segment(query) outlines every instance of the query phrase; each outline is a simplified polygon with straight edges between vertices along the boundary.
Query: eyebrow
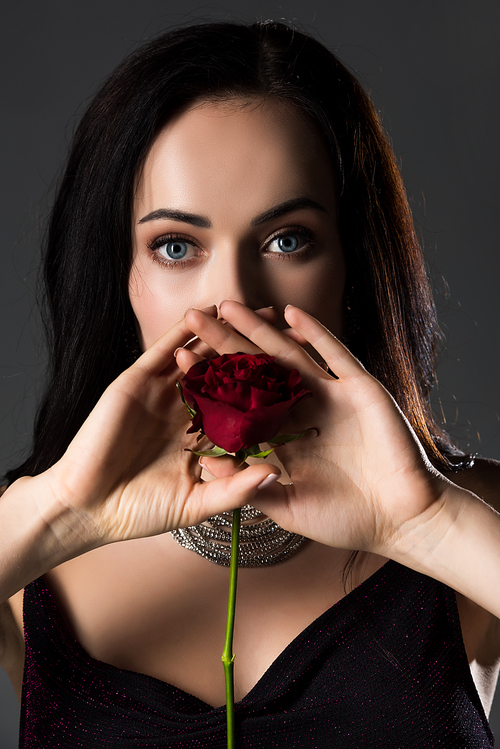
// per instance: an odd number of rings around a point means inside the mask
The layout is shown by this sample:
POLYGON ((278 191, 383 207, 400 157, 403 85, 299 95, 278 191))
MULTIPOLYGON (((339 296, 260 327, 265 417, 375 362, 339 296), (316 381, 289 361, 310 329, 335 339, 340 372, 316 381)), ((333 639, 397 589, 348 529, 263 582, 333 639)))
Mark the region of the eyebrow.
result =
POLYGON ((162 219, 168 219, 190 224, 202 228, 211 228, 211 222, 206 218, 202 216, 181 211, 172 209, 161 208, 154 211, 145 216, 138 221, 138 224, 142 224, 151 221, 162 219))
POLYGON ((291 199, 280 204, 261 214, 251 221, 251 226, 257 226, 263 224, 280 217, 295 210, 310 208, 324 212, 328 212, 326 208, 315 201, 306 197, 299 197, 291 199))
MULTIPOLYGON (((251 226, 258 226, 280 217, 293 211, 308 208, 312 208, 324 212, 328 212, 326 208, 312 199, 305 197, 297 197, 284 202, 255 217, 251 222, 251 226)), ((141 224, 151 221, 166 219, 187 223, 200 228, 211 228, 212 224, 208 218, 203 216, 173 209, 161 208, 148 214, 139 220, 137 224, 141 224)))

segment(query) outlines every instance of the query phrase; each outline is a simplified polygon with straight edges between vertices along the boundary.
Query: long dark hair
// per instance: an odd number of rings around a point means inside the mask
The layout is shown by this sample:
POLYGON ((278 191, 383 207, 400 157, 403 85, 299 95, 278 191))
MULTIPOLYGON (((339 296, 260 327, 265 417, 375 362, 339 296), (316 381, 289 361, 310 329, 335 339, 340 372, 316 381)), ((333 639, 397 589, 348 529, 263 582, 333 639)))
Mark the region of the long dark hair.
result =
POLYGON ((450 459, 457 451, 434 420, 427 400, 434 380, 434 363, 439 330, 421 252, 395 158, 367 95, 349 71, 321 43, 280 23, 267 22, 244 25, 229 23, 202 24, 176 29, 155 38, 125 60, 102 87, 79 124, 52 213, 46 243, 44 272, 51 365, 48 386, 36 422, 32 455, 21 466, 6 475, 9 481, 46 470, 59 459, 106 387, 127 365, 124 340, 134 321, 128 295, 128 278, 131 261, 131 213, 134 179, 160 126, 170 117, 197 100, 236 97, 273 97, 287 101, 307 113, 317 124, 329 148, 338 179, 340 231, 348 269, 349 315, 357 321, 350 345, 353 351, 390 391, 409 420, 432 462, 440 468, 450 467, 450 459))

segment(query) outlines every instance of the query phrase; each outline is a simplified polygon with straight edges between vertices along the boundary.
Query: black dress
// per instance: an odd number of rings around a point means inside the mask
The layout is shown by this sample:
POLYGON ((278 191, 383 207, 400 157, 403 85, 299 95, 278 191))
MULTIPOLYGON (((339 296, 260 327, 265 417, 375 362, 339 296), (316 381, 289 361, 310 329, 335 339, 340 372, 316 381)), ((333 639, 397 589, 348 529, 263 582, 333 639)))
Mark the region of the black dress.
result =
MULTIPOLYGON (((314 621, 279 656, 247 696, 236 705, 237 749, 387 749, 492 748, 493 738, 467 663, 454 592, 444 585, 391 561, 314 621)), ((91 658, 70 633, 42 577, 26 587, 24 608, 26 643, 26 658, 21 719, 20 748, 63 749, 127 749, 179 747, 187 749, 225 749, 225 707, 214 708, 192 695, 152 677, 117 668, 91 658)))

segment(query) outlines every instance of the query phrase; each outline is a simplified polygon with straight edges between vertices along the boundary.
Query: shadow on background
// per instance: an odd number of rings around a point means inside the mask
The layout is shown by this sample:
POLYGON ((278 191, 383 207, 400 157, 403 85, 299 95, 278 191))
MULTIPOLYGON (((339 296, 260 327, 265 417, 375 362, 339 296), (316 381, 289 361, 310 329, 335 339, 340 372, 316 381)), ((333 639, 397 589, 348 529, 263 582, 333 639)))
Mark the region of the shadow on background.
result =
POLYGON ((0 745, 1 749, 17 749, 18 745, 19 709, 19 703, 9 680, 4 671, 0 668, 0 745))

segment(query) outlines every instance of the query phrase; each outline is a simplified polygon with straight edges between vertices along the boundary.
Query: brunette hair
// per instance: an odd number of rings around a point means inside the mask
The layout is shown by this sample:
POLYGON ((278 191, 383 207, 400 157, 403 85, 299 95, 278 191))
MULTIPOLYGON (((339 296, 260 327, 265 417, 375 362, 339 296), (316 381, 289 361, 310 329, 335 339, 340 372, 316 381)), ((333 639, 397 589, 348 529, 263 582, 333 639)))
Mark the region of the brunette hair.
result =
POLYGON ((458 453, 433 417, 427 398, 434 381, 434 368, 439 329, 421 252, 395 158, 369 99, 354 76, 318 41, 277 22, 251 24, 213 23, 188 26, 161 34, 127 58, 103 85, 78 126, 52 214, 46 240, 44 275, 51 360, 48 386, 36 422, 32 455, 19 467, 6 474, 9 480, 42 472, 58 460, 108 384, 127 366, 125 340, 134 320, 128 296, 128 278, 132 254, 131 210, 135 177, 160 126, 194 101, 240 97, 272 97, 291 103, 314 119, 328 146, 337 177, 340 235, 346 257, 349 295, 347 316, 356 320, 349 344, 353 351, 392 394, 415 431, 433 464, 449 469, 451 456, 458 453))

